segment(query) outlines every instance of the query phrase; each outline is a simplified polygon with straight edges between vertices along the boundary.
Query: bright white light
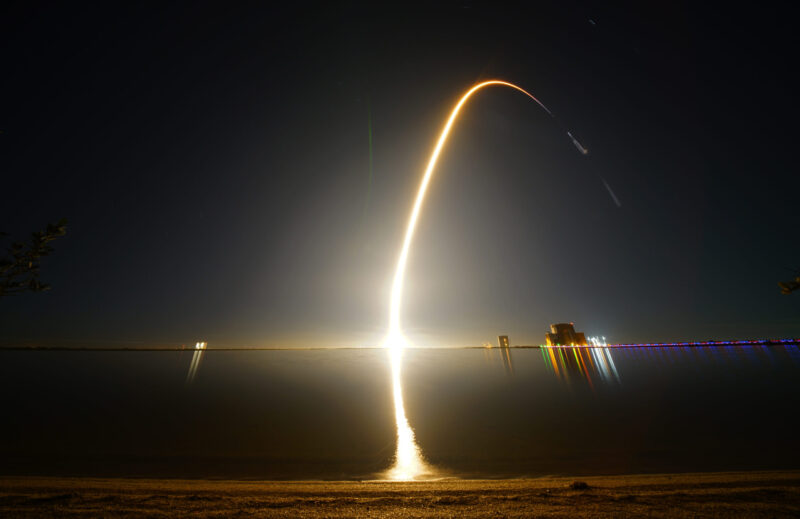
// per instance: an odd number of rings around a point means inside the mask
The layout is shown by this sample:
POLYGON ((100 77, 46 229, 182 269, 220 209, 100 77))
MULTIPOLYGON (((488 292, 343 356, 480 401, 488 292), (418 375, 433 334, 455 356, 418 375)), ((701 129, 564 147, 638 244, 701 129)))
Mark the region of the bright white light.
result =
POLYGON ((388 336, 385 345, 389 351, 392 373, 392 381, 397 433, 397 445, 394 464, 385 475, 390 479, 397 480, 412 480, 432 471, 430 467, 425 463, 420 450, 416 442, 414 432, 410 426, 405 413, 402 389, 401 368, 405 339, 400 335, 388 336))
POLYGON ((607 345, 606 339, 603 335, 603 337, 590 337, 587 339, 590 345, 596 347, 606 347, 607 345))

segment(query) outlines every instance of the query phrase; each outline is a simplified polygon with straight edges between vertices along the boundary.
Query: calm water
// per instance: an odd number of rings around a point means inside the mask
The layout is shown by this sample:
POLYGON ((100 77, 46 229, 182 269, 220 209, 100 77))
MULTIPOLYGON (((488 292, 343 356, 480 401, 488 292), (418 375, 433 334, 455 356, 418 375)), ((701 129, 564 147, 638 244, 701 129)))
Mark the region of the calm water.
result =
MULTIPOLYGON (((388 357, 385 350, 301 351, 205 352, 192 383, 186 383, 193 352, 0 352, 0 402, 4 411, 0 436, 0 474, 290 478, 368 478, 389 467, 395 446, 395 429, 388 357)), ((403 371, 406 411, 425 457, 445 474, 466 477, 800 468, 797 409, 800 396, 800 348, 792 345, 740 347, 594 350, 482 349, 452 350, 411 349, 405 352, 403 371)))

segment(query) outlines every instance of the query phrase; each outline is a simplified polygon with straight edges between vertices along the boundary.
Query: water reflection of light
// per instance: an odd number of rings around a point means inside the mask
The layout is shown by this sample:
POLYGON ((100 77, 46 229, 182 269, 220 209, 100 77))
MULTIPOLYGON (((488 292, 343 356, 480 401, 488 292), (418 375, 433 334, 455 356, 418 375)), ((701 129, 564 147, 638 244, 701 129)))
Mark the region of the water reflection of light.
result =
POLYGON ((203 353, 206 348, 207 344, 206 342, 197 342, 195 346, 195 350, 192 359, 186 381, 187 384, 191 383, 195 377, 202 358, 203 353))
POLYGON ((514 372, 513 363, 512 361, 511 350, 507 345, 503 347, 499 348, 500 352, 503 362, 505 370, 507 375, 512 376, 514 372))
POLYGON ((598 378, 605 383, 620 383, 619 374, 613 360, 612 352, 606 347, 561 347, 541 346, 542 355, 546 366, 559 378, 569 382, 574 374, 586 380, 590 387, 594 388, 593 377, 598 378))
POLYGON ((614 363, 611 352, 606 348, 591 348, 591 352, 596 361, 596 363, 599 367, 601 375, 606 382, 618 382, 620 381, 618 372, 614 363))
POLYGON ((589 337, 589 346, 539 346, 546 367, 560 379, 569 382, 577 378, 586 380, 590 387, 594 388, 594 381, 599 380, 605 383, 620 383, 621 379, 612 355, 612 350, 622 349, 629 358, 647 364, 662 364, 672 366, 690 366, 692 370, 699 373, 704 365, 713 364, 724 364, 730 367, 739 366, 743 360, 753 361, 758 356, 769 367, 776 368, 782 365, 775 352, 782 351, 796 362, 800 361, 799 341, 795 339, 773 339, 668 343, 620 344, 606 344, 605 338, 589 337))
POLYGON ((416 442, 414 431, 411 427, 406 416, 403 397, 401 372, 403 353, 405 346, 405 340, 401 333, 393 333, 387 337, 385 345, 388 349, 392 373, 392 382, 397 434, 397 444, 394 464, 385 475, 390 479, 397 480, 413 480, 433 472, 432 468, 424 461, 419 447, 416 442))

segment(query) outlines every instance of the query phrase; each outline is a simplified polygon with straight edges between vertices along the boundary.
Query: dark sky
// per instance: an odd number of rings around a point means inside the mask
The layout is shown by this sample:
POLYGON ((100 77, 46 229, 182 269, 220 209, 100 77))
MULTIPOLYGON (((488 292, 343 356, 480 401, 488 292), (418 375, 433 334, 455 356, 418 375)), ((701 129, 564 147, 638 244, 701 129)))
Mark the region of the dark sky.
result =
POLYGON ((19 237, 65 216, 70 229, 44 264, 42 279, 54 286, 50 292, 0 299, 0 341, 4 344, 189 344, 205 339, 212 346, 378 346, 387 326, 389 286, 409 208, 434 140, 454 100, 476 80, 502 77, 534 92, 591 152, 582 157, 557 125, 527 98, 512 90, 486 89, 468 106, 444 152, 425 207, 410 260, 403 317, 405 331, 415 346, 477 345, 508 332, 514 344, 540 343, 550 322, 575 321, 578 329, 616 342, 800 336, 800 295, 782 296, 776 284, 800 267, 800 241, 797 234, 797 102, 790 81, 797 59, 796 21, 791 13, 759 4, 738 10, 675 4, 619 6, 565 2, 528 6, 464 1, 438 4, 302 5, 291 11, 262 3, 192 3, 179 8, 139 4, 50 7, 29 2, 1 7, 0 228, 19 237), (619 208, 604 185, 603 178, 619 198, 619 208))

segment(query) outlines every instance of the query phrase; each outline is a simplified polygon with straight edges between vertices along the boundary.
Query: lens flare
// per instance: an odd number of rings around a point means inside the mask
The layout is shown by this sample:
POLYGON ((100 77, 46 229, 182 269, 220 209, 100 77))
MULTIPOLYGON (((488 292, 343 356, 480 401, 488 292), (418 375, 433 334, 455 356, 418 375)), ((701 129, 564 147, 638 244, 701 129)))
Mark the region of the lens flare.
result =
MULTIPOLYGON (((487 86, 503 86, 512 88, 524 94, 537 103, 551 118, 555 119, 551 111, 533 95, 515 84, 500 80, 488 80, 473 85, 459 100, 451 112, 438 139, 428 163, 416 196, 408 222, 394 276, 391 291, 389 325, 389 331, 384 344, 388 349, 392 368, 393 388, 397 434, 397 447, 394 464, 388 473, 389 478, 405 480, 415 479, 434 471, 424 460, 406 416, 403 402, 401 372, 402 352, 406 344, 400 325, 400 312, 406 266, 417 223, 428 187, 440 154, 455 121, 464 105, 475 92, 487 86)), ((584 155, 589 153, 568 130, 567 135, 579 151, 584 155)))

